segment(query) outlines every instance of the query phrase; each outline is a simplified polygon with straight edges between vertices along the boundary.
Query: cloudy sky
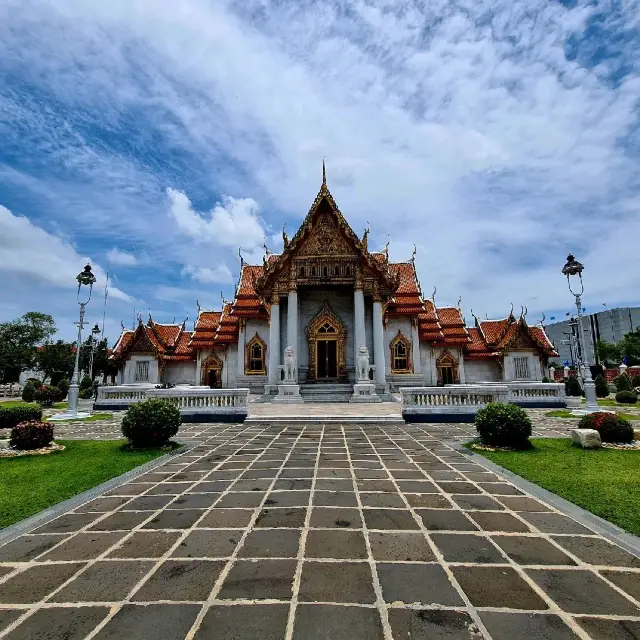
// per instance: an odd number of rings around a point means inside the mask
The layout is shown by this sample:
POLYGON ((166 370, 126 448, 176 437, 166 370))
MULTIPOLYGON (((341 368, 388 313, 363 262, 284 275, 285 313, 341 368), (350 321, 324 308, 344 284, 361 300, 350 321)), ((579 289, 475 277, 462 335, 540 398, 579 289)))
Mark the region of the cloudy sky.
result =
POLYGON ((129 327, 137 309, 163 322, 195 317, 197 299, 204 307, 219 308, 222 295, 231 298, 239 271, 238 248, 248 261, 260 261, 264 242, 276 252, 283 222, 293 235, 320 187, 322 158, 326 155, 329 186, 345 216, 359 235, 370 223, 372 248, 382 247, 389 238, 391 259, 407 260, 415 243, 423 293, 430 296, 435 285, 437 304, 455 304, 461 295, 466 318, 505 316, 511 304, 528 306, 530 322, 564 314, 572 303, 560 270, 570 249, 585 263, 586 308, 638 304, 640 277, 636 259, 640 234, 640 61, 640 0, 611 1, 541 0, 111 0, 0 0, 0 321, 34 309, 54 313, 65 338, 73 334, 74 277, 89 257, 100 278, 88 319, 101 322, 105 272, 112 277, 107 314, 107 335, 114 341, 122 319, 129 327))

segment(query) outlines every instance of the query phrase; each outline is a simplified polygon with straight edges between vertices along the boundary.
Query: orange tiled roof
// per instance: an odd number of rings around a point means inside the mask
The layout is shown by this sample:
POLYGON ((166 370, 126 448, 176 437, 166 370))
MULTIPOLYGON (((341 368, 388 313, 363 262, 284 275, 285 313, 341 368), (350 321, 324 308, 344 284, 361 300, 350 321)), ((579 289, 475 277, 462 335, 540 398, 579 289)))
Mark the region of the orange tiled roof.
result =
POLYGON ((219 326, 216 333, 215 340, 215 344, 226 344, 238 342, 239 328, 239 317, 232 315, 232 303, 226 303, 222 312, 219 326))
POLYGON ((532 335, 540 344, 545 346, 545 348, 549 350, 548 355, 551 357, 558 357, 558 353, 542 327, 534 326, 529 328, 529 330, 532 335))
MULTIPOLYGON (((388 307, 388 312, 406 315, 417 315, 423 311, 423 303, 415 269, 415 265, 411 262, 406 263, 389 263, 388 267, 393 277, 398 278, 398 286, 395 291, 393 297, 390 301, 388 307)), ((383 254, 373 254, 376 260, 378 255, 385 255, 383 254)))
POLYGON ((184 330, 184 324, 159 324, 150 319, 145 326, 140 322, 136 330, 124 330, 117 342, 110 357, 115 360, 125 358, 138 341, 138 339, 146 339, 161 360, 188 361, 194 359, 195 355, 190 344, 191 333, 184 330))
MULTIPOLYGON (((239 281, 233 305, 232 314, 239 317, 245 317, 266 316, 266 310, 255 290, 254 282, 264 274, 264 267, 244 264, 242 267, 239 281)), ((274 257, 272 254, 269 259, 274 257)))
POLYGON ((217 330, 220 322, 221 312, 215 311, 204 311, 200 310, 190 341, 191 346, 196 349, 200 349, 214 346, 215 336, 217 330))

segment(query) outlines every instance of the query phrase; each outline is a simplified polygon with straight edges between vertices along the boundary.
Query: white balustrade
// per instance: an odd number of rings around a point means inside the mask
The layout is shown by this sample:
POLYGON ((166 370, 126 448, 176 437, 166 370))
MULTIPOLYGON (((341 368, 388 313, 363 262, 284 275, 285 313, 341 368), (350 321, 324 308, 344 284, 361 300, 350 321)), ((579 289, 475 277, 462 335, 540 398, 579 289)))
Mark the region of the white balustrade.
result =
POLYGON ((153 385, 121 385, 98 387, 98 397, 94 406, 97 409, 124 409, 135 403, 152 398, 160 398, 166 400, 178 408, 183 416, 202 417, 203 421, 211 417, 225 415, 244 419, 248 413, 249 389, 212 389, 208 387, 196 386, 179 386, 167 389, 157 388, 153 385))
POLYGON ((520 382, 511 382, 506 384, 509 389, 509 402, 523 406, 534 406, 542 408, 546 406, 566 406, 565 387, 563 383, 520 382))
POLYGON ((399 389, 402 396, 403 414, 412 415, 425 415, 448 414, 473 415, 480 408, 491 402, 507 402, 509 391, 508 386, 496 384, 492 385, 484 384, 480 385, 458 385, 443 387, 408 387, 399 389))

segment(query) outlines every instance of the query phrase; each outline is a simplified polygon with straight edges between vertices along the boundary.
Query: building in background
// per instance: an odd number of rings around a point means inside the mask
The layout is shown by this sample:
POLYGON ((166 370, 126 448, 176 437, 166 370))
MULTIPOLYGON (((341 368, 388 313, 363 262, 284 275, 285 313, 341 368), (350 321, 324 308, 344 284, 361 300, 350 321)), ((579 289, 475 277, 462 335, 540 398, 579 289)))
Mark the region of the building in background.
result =
MULTIPOLYGON (((595 350, 595 344, 600 340, 612 343, 618 343, 627 334, 640 326, 640 307, 621 307, 623 308, 608 309, 592 314, 583 315, 584 342, 589 362, 599 364, 599 359, 595 350)), ((580 356, 576 340, 571 340, 571 336, 577 337, 577 324, 575 318, 567 318, 566 320, 545 325, 545 332, 555 346, 559 356, 553 360, 561 363, 567 360, 573 365, 580 356)))

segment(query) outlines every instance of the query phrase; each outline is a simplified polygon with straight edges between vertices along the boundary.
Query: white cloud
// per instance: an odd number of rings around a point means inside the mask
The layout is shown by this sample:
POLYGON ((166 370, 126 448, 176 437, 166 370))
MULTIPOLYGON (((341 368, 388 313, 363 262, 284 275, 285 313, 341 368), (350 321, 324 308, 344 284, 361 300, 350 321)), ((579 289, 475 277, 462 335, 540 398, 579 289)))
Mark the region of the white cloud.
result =
MULTIPOLYGON (((8 209, 0 204, 0 227, 2 231, 0 238, 0 271, 6 279, 17 277, 33 285, 48 285, 57 288, 74 288, 75 278, 87 262, 91 262, 93 271, 97 281, 93 288, 97 290, 104 287, 106 278, 104 270, 98 265, 91 261, 89 257, 80 255, 70 243, 59 237, 51 234, 34 224, 25 217, 15 215, 8 209)), ((131 297, 116 287, 110 287, 109 294, 113 298, 129 302, 131 297)))
POLYGON ((262 222, 258 216, 259 206, 252 198, 237 199, 227 196, 210 211, 202 215, 194 210, 189 199, 185 193, 168 187, 167 192, 170 203, 170 213, 182 231, 198 242, 210 243, 228 247, 244 247, 251 249, 262 243, 266 233, 262 222))
MULTIPOLYGON (((331 3, 255 0, 228 2, 149 0, 88 3, 75 0, 40 0, 35 3, 15 3, 0 24, 0 63, 51 95, 64 115, 52 125, 51 106, 23 100, 23 91, 0 90, 0 134, 12 134, 22 145, 24 130, 43 138, 41 155, 81 172, 75 181, 40 181, 0 166, 0 180, 53 203, 61 190, 78 208, 91 201, 89 220, 108 237, 107 247, 118 243, 109 234, 133 234, 153 256, 154 270, 166 259, 201 270, 225 260, 229 265, 239 245, 253 262, 265 236, 287 219, 290 236, 306 212, 319 185, 321 156, 327 155, 329 185, 347 219, 359 234, 369 220, 373 246, 382 246, 390 234, 392 258, 406 260, 416 242, 420 275, 426 294, 437 284, 439 301, 455 303, 459 295, 479 316, 505 314, 510 302, 534 300, 541 309, 571 304, 558 270, 570 248, 586 263, 587 293, 599 307, 604 291, 609 305, 630 299, 637 287, 633 269, 609 267, 635 254, 638 187, 637 154, 625 140, 637 130, 640 87, 635 38, 616 38, 616 55, 592 68, 583 54, 568 56, 569 42, 584 39, 589 18, 599 12, 600 28, 630 31, 640 15, 638 0, 631 0, 609 15, 590 2, 568 9, 563 3, 534 0, 433 0, 429 3, 349 0, 331 3), (82 134, 97 123, 142 146, 139 156, 82 134), (171 233, 158 220, 159 201, 168 187, 171 217, 182 233, 171 233), (606 76, 623 59, 627 75, 612 83, 606 76), (197 203, 233 193, 207 212, 197 203), (143 114, 134 132, 121 126, 133 114, 143 114), (160 151, 153 140, 169 140, 160 151)), ((73 217, 60 212, 61 225, 73 217)))
POLYGON ((205 284, 231 284, 235 282, 232 273, 226 265, 221 265, 213 269, 206 267, 198 267, 191 265, 185 265, 182 271, 182 275, 189 275, 192 279, 205 284))
POLYGON ((108 262, 115 265, 124 266, 135 266, 138 261, 135 255, 125 251, 119 249, 115 247, 107 251, 107 258, 108 262))

